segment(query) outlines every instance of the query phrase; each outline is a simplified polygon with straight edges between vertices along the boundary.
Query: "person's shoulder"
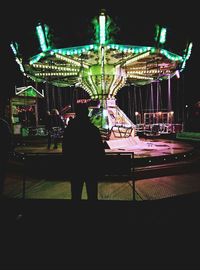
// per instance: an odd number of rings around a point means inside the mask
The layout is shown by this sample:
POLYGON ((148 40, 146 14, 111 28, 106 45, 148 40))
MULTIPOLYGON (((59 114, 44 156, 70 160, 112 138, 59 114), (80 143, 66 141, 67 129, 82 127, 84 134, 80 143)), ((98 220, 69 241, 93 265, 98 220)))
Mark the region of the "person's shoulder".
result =
POLYGON ((72 130, 78 126, 80 124, 78 124, 76 119, 70 120, 70 124, 69 122, 68 124, 65 128, 66 133, 67 132, 72 130))
POLYGON ((93 129, 99 130, 98 126, 97 128, 96 125, 90 120, 89 119, 90 125, 93 129))
POLYGON ((90 124, 91 128, 97 131, 99 131, 99 130, 91 121, 90 124))
POLYGON ((90 122, 90 126, 93 131, 93 132, 97 133, 101 133, 100 132, 99 128, 95 126, 92 122, 90 122))
POLYGON ((70 125, 69 126, 75 125, 79 125, 80 124, 80 120, 76 117, 70 120, 70 125))

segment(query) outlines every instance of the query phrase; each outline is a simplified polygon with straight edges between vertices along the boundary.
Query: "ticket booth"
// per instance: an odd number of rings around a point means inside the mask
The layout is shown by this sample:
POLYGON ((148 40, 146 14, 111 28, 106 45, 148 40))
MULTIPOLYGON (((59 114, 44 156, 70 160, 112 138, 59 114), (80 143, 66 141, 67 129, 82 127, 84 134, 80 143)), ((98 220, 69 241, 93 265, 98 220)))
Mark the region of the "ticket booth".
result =
POLYGON ((41 92, 36 89, 32 86, 27 86, 23 87, 15 88, 15 96, 11 98, 10 103, 10 111, 11 125, 14 136, 15 135, 29 136, 30 130, 38 127, 38 99, 40 98, 44 98, 44 96, 43 89, 41 92))

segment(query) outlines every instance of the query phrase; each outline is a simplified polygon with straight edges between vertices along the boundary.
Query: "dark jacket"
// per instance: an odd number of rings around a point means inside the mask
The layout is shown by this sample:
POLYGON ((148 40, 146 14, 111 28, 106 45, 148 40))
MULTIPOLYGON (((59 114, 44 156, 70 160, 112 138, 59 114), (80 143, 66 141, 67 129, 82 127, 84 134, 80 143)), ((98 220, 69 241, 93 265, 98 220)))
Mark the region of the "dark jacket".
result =
POLYGON ((51 115, 48 115, 47 113, 45 120, 45 124, 46 130, 50 130, 51 126, 51 115))
POLYGON ((2 160, 6 160, 8 156, 8 153, 12 151, 13 150, 13 146, 12 133, 8 123, 4 119, 0 118, 0 159, 2 160))
POLYGON ((50 119, 49 120, 49 126, 50 128, 55 127, 59 127, 63 129, 64 129, 64 123, 60 116, 61 115, 51 115, 50 119))
POLYGON ((98 177, 103 174, 104 162, 105 153, 104 148, 103 142, 102 142, 99 129, 93 125, 88 117, 82 118, 76 117, 71 123, 70 125, 65 128, 63 140, 63 147, 62 145, 64 159, 66 170, 70 175, 75 176, 80 176, 82 177, 87 176, 98 177))

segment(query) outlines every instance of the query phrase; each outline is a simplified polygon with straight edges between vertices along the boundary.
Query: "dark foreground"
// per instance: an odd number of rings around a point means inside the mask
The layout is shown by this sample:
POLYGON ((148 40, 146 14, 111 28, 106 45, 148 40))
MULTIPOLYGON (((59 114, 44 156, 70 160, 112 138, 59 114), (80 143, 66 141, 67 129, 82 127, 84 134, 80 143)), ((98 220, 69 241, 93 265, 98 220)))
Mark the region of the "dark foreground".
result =
POLYGON ((68 269, 126 269, 130 267, 134 269, 186 269, 198 269, 198 254, 200 222, 199 218, 200 208, 200 192, 187 195, 152 201, 99 201, 92 204, 87 201, 83 201, 78 204, 74 204, 69 200, 24 200, 6 199, 0 201, 1 223, 1 269, 14 269, 17 265, 18 269, 60 269, 64 267, 68 269))

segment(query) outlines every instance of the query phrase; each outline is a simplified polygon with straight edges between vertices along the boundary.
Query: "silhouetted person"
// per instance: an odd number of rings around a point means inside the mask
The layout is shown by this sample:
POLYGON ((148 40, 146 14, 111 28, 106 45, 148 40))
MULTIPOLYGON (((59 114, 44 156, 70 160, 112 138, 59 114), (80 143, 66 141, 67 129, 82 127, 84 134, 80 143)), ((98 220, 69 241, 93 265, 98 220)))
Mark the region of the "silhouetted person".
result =
POLYGON ((57 149, 58 145, 58 142, 62 135, 64 131, 64 123, 57 109, 53 109, 50 115, 50 117, 48 123, 48 148, 49 150, 52 142, 54 145, 54 149, 57 149))
POLYGON ((86 104, 77 104, 76 109, 76 117, 72 121, 70 125, 65 128, 63 140, 63 151, 64 163, 66 167, 66 171, 70 175, 71 179, 71 186, 72 200, 81 201, 81 197, 84 181, 86 184, 88 200, 97 200, 98 196, 98 184, 97 179, 103 174, 105 152, 99 129, 92 124, 88 116, 88 109, 86 104))
POLYGON ((4 194, 3 193, 4 188, 4 184, 6 173, 9 155, 9 153, 12 149, 12 135, 11 130, 7 121, 2 118, 0 118, 0 195, 4 194))
POLYGON ((200 102, 197 102, 194 106, 192 117, 191 121, 192 123, 192 131, 196 132, 200 132, 200 102))

